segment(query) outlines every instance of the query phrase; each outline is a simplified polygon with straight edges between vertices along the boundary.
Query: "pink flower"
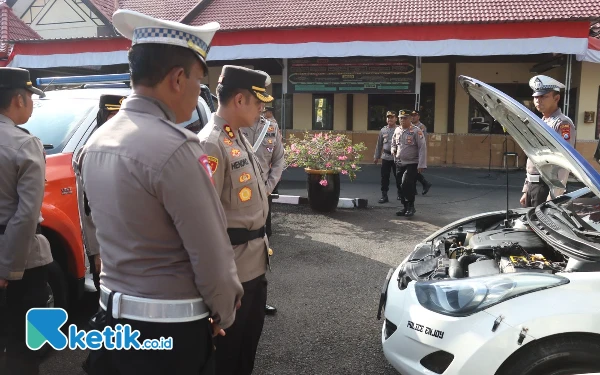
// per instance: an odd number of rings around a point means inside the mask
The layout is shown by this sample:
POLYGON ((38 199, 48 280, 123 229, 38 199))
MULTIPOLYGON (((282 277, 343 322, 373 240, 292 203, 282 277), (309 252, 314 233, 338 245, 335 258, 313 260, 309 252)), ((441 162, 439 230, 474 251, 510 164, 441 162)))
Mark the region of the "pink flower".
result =
POLYGON ((346 170, 342 170, 341 173, 345 175, 349 174, 348 173, 348 171, 346 170))
POLYGON ((328 168, 332 167, 331 166, 331 163, 327 162, 329 163, 326 163, 325 167, 328 168))
POLYGON ((350 166, 354 169, 356 169, 356 165, 354 164, 353 164, 350 166))
POLYGON ((347 153, 352 153, 353 151, 353 149, 350 145, 347 149, 347 153))
POLYGON ((336 137, 336 142, 340 142, 341 141, 341 137, 339 136, 336 137))
POLYGON ((296 149, 295 152, 297 154, 301 153, 300 152, 300 150, 296 149))
POLYGON ((295 164, 291 164, 291 167, 298 167, 298 164, 294 163, 295 164))
POLYGON ((290 148, 292 151, 296 151, 296 145, 294 144, 292 144, 290 148))
POLYGON ((319 183, 320 185, 326 187, 328 185, 328 181, 326 180, 321 180, 319 183))
POLYGON ((338 160, 344 161, 342 160, 347 160, 347 156, 343 155, 345 156, 340 156, 339 155, 338 160))
POLYGON ((329 148, 325 148, 324 152, 325 150, 325 153, 331 153, 331 149, 329 148))

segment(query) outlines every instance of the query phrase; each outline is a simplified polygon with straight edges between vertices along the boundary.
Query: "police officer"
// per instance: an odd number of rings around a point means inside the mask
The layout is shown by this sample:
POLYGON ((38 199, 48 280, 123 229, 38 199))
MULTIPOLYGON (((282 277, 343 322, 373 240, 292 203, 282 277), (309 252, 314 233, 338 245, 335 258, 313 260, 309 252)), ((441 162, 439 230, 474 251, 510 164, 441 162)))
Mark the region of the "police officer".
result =
MULTIPOLYGON (((422 131, 427 140, 427 129, 424 124, 420 122, 420 115, 419 111, 414 110, 411 114, 411 123, 422 131)), ((429 181, 427 181, 422 173, 417 173, 417 181, 420 182, 423 187, 422 195, 425 195, 430 189, 432 185, 429 181)))
POLYGON ((95 132, 84 147, 77 164, 77 174, 88 200, 95 233, 86 233, 87 238, 97 237, 102 260, 100 302, 108 326, 128 324, 140 333, 139 342, 149 339, 172 338, 172 350, 91 350, 88 364, 90 374, 142 373, 147 374, 210 374, 213 345, 211 336, 221 334, 233 323, 243 293, 235 265, 233 250, 227 235, 225 215, 214 188, 207 157, 195 134, 177 125, 190 119, 197 104, 201 81, 207 73, 206 56, 211 40, 219 26, 215 23, 196 27, 160 20, 130 10, 118 10, 111 18, 117 31, 133 42, 128 54, 133 92, 122 104, 118 113, 95 132))
POLYGON ((394 132, 396 128, 397 116, 395 111, 388 111, 386 115, 387 119, 387 125, 381 129, 378 138, 374 156, 374 164, 377 164, 380 158, 382 160, 381 171, 381 188, 382 196, 378 202, 381 204, 389 201, 388 196, 390 178, 390 174, 393 173, 396 183, 398 194, 396 199, 401 200, 401 189, 400 185, 401 181, 397 179, 396 172, 396 165, 391 150, 391 143, 394 132))
POLYGON ((391 150, 395 158, 397 174, 396 178, 401 181, 402 194, 401 199, 404 209, 396 213, 397 216, 412 216, 416 211, 414 203, 416 192, 416 182, 417 174, 426 168, 427 153, 426 144, 424 133, 410 122, 410 110, 400 110, 400 126, 396 128, 393 136, 391 150))
POLYGON ((6 353, 7 357, 5 370, 0 363, 0 374, 38 374, 38 365, 37 358, 25 345, 25 317, 28 310, 37 307, 45 307, 48 300, 47 285, 49 264, 53 262, 49 242, 41 233, 41 208, 44 195, 45 177, 45 158, 43 146, 40 140, 19 126, 27 122, 33 111, 33 93, 40 95, 41 91, 33 87, 28 70, 13 68, 0 68, 0 278, 0 309, 5 309, 6 317, 1 323, 7 330, 6 353))
MULTIPOLYGON (((266 233, 269 240, 272 234, 271 224, 272 204, 272 195, 278 193, 276 192, 284 167, 284 150, 282 138, 278 125, 273 115, 273 107, 266 106, 263 115, 259 121, 253 127, 244 127, 240 129, 244 135, 252 145, 256 156, 260 164, 263 173, 262 177, 267 189, 269 209, 266 224, 266 233), (262 139, 263 130, 266 126, 266 131, 262 139)), ((265 313, 269 315, 273 315, 278 311, 273 305, 266 304, 265 309, 265 313)), ((267 74, 266 88, 270 83, 270 78, 267 74)))
MULTIPOLYGON (((560 98, 560 90, 566 88, 563 84, 550 77, 542 75, 532 77, 529 84, 533 91, 534 104, 537 110, 543 115, 542 120, 572 146, 575 147, 576 139, 576 129, 574 124, 571 119, 564 115, 558 106, 560 98)), ((528 159, 526 167, 526 177, 523 189, 523 194, 520 200, 521 205, 525 207, 535 207, 549 199, 551 199, 550 188, 541 178, 539 172, 533 163, 528 159)), ((568 170, 561 168, 558 172, 558 177, 566 187, 569 174, 568 170)), ((552 193, 556 196, 563 194, 565 189, 557 189, 552 193)))
POLYGON ((234 249, 239 278, 244 288, 244 294, 241 307, 232 326, 224 337, 218 337, 216 342, 217 374, 226 375, 244 375, 253 373, 254 361, 264 322, 267 293, 267 281, 265 275, 268 263, 268 238, 266 234, 265 225, 269 210, 267 197, 269 188, 264 182, 263 175, 267 175, 269 171, 264 171, 261 163, 252 151, 252 146, 239 129, 246 127, 252 127, 258 122, 265 103, 271 102, 274 98, 267 94, 265 86, 267 77, 260 72, 237 66, 225 65, 222 70, 216 90, 219 104, 218 110, 198 135, 209 156, 217 193, 220 197, 226 213, 229 236, 234 249))
MULTIPOLYGON (((100 291, 100 274, 101 264, 99 252, 99 246, 95 237, 91 238, 86 238, 86 233, 95 232, 94 225, 90 217, 91 213, 87 199, 83 193, 83 189, 78 187, 78 200, 80 216, 80 221, 82 228, 85 226, 93 226, 89 230, 82 230, 83 238, 90 265, 90 272, 93 277, 93 281, 97 291, 100 291)), ((122 102, 126 99, 126 96, 118 95, 104 94, 100 96, 99 105, 99 109, 97 115, 96 126, 99 127, 115 116, 121 106, 122 102)), ((77 165, 74 161, 74 171, 77 165)))

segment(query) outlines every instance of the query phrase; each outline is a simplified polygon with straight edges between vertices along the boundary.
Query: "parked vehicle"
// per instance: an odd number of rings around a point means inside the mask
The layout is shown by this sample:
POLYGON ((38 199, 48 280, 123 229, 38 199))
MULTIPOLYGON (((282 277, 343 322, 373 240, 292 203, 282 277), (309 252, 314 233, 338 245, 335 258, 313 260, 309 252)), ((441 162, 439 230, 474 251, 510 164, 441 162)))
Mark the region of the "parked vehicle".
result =
MULTIPOLYGON (((67 308, 70 300, 82 298, 84 291, 96 291, 89 270, 89 263, 83 245, 77 198, 75 176, 72 166, 73 158, 97 128, 96 118, 99 107, 99 98, 103 94, 130 95, 129 74, 51 78, 37 79, 38 87, 50 84, 62 86, 60 90, 47 90, 42 98, 34 95, 34 109, 31 119, 22 126, 41 139, 46 153, 46 180, 45 193, 42 208, 42 232, 49 240, 55 262, 51 268, 49 278, 50 293, 49 304, 58 307, 67 308)), ((207 123, 213 111, 203 97, 211 97, 207 87, 203 86, 196 110, 191 120, 180 125, 197 132, 207 123)))
POLYGON ((484 83, 461 75, 458 83, 503 126, 537 167, 543 179, 552 188, 563 187, 557 172, 559 167, 568 169, 585 187, 557 197, 536 207, 484 213, 462 219, 448 225, 429 236, 395 269, 390 269, 383 288, 378 313, 379 318, 383 309, 385 318, 381 335, 384 355, 393 366, 404 375, 431 374, 458 375, 550 375, 600 373, 600 362, 597 354, 600 350, 600 174, 572 147, 538 117, 514 99, 484 83))

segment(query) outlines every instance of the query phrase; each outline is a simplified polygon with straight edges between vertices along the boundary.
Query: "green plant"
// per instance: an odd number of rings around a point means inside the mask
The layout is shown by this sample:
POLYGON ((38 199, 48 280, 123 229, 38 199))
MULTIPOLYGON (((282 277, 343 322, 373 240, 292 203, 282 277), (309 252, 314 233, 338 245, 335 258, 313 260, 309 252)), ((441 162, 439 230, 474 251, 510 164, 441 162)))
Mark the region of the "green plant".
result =
MULTIPOLYGON (((356 172, 360 171, 359 163, 362 159, 362 153, 366 148, 362 142, 358 144, 353 144, 351 139, 342 134, 333 134, 332 132, 310 133, 306 131, 303 138, 297 137, 293 134, 289 136, 287 144, 285 148, 285 157, 286 165, 290 167, 303 167, 313 170, 334 171, 348 176, 352 182, 356 177, 356 172)), ((324 172, 321 182, 323 186, 327 185, 324 172)))

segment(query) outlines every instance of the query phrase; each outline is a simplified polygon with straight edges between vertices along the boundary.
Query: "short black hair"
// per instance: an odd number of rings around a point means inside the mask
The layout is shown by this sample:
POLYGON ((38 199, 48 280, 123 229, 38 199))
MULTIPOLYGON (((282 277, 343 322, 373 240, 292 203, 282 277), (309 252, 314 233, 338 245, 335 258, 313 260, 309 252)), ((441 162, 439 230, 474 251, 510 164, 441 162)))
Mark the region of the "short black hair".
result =
POLYGON ((238 88, 233 88, 219 84, 218 85, 216 91, 217 97, 219 104, 225 105, 239 93, 243 94, 247 102, 251 94, 249 90, 238 88))
POLYGON ((187 78, 189 76, 193 65, 198 59, 197 55, 191 50, 187 48, 172 45, 148 43, 135 45, 130 48, 128 55, 132 84, 153 87, 160 83, 173 68, 182 67, 187 78))
POLYGON ((12 89, 4 89, 0 90, 0 110, 5 110, 9 108, 11 104, 13 98, 18 95, 23 95, 25 90, 23 89, 18 88, 14 88, 12 89))

